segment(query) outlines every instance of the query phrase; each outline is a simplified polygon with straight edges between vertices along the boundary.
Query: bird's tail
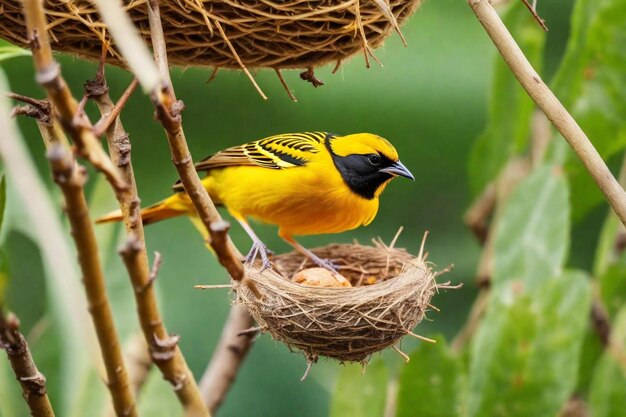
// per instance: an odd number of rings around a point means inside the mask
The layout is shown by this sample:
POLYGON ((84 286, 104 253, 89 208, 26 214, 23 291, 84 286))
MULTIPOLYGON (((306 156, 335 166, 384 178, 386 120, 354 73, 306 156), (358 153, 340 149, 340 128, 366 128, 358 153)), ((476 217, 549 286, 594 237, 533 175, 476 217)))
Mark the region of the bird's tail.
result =
MULTIPOLYGON (((144 225, 185 214, 188 212, 183 205, 180 204, 181 200, 178 195, 174 195, 153 205, 145 208, 141 210, 141 217, 144 225)), ((121 210, 116 210, 99 218, 94 221, 98 224, 114 222, 123 220, 121 210)))

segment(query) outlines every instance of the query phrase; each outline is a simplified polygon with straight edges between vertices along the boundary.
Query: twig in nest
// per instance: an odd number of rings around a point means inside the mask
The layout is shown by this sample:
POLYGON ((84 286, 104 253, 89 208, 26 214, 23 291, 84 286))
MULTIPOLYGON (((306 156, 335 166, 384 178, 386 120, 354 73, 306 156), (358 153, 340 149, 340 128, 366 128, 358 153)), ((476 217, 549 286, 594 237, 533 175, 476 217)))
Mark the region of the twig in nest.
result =
POLYGON ((537 14, 536 9, 536 0, 533 1, 533 5, 530 5, 527 0, 521 0, 531 13, 533 17, 538 23, 544 31, 548 32, 548 28, 545 23, 545 20, 543 19, 537 14))
POLYGON ((408 363, 410 360, 409 356, 398 347, 399 346, 393 345, 392 347, 396 352, 402 356, 406 363, 408 363))
POLYGON ((275 71, 283 87, 287 93, 289 97, 293 102, 297 102, 297 98, 292 93, 283 77, 281 72, 280 69, 276 68, 275 67, 275 71))
POLYGON ((420 340, 431 343, 436 343, 436 340, 419 335, 407 330, 406 329, 406 334, 420 340))
POLYGON ((217 285, 195 285, 194 288, 197 289, 232 289, 234 285, 230 284, 219 284, 217 285))
POLYGON ((315 76, 314 71, 312 67, 310 67, 305 71, 299 74, 301 79, 310 83, 316 88, 325 84, 322 80, 319 79, 315 76))
POLYGON ((9 314, 5 317, 4 312, 0 310, 0 348, 5 350, 14 373, 22 388, 23 396, 27 403, 31 414, 38 417, 54 417, 54 413, 46 391, 46 380, 43 374, 39 372, 34 362, 27 343, 23 335, 19 331, 19 321, 15 315, 9 314))
POLYGON ((218 73, 219 69, 219 67, 215 66, 217 67, 214 67, 212 72, 208 79, 207 79, 206 83, 209 84, 215 79, 218 73))
POLYGON ((258 326, 254 327, 252 327, 241 331, 236 335, 241 336, 245 336, 252 337, 256 335, 261 331, 262 331, 262 327, 258 326))
POLYGON ((303 375, 300 380, 301 381, 305 381, 308 376, 312 366, 313 362, 314 361, 308 360, 307 362, 307 366, 303 375))

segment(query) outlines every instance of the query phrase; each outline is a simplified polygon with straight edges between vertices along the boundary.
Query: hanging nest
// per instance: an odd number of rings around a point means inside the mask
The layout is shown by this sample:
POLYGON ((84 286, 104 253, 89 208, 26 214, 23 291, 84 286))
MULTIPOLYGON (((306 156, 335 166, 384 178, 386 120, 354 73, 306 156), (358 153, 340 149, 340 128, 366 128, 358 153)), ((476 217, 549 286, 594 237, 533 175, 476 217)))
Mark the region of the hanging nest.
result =
MULTIPOLYGON (((247 68, 270 68, 276 70, 283 83, 279 70, 285 68, 307 68, 300 76, 315 86, 324 84, 313 75, 312 68, 336 61, 336 70, 342 61, 359 52, 364 52, 367 66, 371 57, 376 60, 372 53, 394 29, 403 38, 399 27, 417 8, 423 0, 319 0, 315 1, 217 0, 159 0, 159 7, 170 63, 183 66, 206 66, 244 70, 262 95, 247 68)), ((104 44, 110 49, 107 62, 124 67, 124 60, 112 42, 93 4, 86 0, 44 0, 52 49, 94 60, 100 59, 104 44)), ((29 45, 20 0, 0 0, 0 37, 25 48, 29 45)), ((124 0, 125 8, 145 40, 149 42, 148 0, 124 0)))
POLYGON ((258 267, 249 271, 250 278, 254 281, 264 298, 258 299, 245 287, 236 284, 237 302, 244 305, 256 320, 261 330, 270 333, 273 338, 303 353, 309 363, 316 362, 320 355, 343 361, 363 362, 373 353, 396 345, 404 335, 418 336, 411 331, 424 317, 426 311, 431 307, 430 300, 438 288, 450 288, 446 285, 438 286, 434 280, 437 275, 428 264, 422 248, 416 257, 401 249, 386 246, 378 240, 374 246, 365 246, 358 244, 335 244, 312 250, 320 257, 332 260, 339 268, 340 273, 351 282, 353 288, 324 288, 301 285, 293 282, 292 278, 297 272, 312 266, 301 254, 294 252, 278 256, 273 259, 274 270, 260 272, 258 267))
MULTIPOLYGON (((423 0, 320 0, 316 1, 214 0, 159 0, 160 12, 171 64, 187 66, 200 65, 238 69, 243 65, 253 68, 308 68, 346 59, 357 52, 380 46, 385 38, 414 12, 423 0)), ((93 4, 86 0, 43 0, 49 21, 49 28, 53 49, 96 60, 100 58, 103 44, 109 42, 108 34, 93 4)), ((0 37, 25 47, 28 43, 20 0, 0 0, 0 37)), ((144 38, 149 41, 149 27, 146 0, 124 0, 125 7, 144 38)), ((109 62, 123 66, 121 54, 113 50, 109 62)))

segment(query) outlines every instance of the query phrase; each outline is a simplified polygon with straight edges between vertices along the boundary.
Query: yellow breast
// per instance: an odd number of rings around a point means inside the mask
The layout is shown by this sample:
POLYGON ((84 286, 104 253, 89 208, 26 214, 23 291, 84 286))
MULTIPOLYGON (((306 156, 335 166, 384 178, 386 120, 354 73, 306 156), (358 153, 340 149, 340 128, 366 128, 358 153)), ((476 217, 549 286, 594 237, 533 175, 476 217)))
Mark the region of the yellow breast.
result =
POLYGON ((350 190, 334 166, 330 157, 321 156, 303 166, 285 169, 270 169, 252 166, 241 166, 212 170, 203 182, 214 200, 222 202, 235 217, 253 217, 265 222, 279 226, 281 234, 294 235, 306 235, 343 232, 370 223, 377 213, 379 202, 377 197, 369 200, 359 196, 350 190))

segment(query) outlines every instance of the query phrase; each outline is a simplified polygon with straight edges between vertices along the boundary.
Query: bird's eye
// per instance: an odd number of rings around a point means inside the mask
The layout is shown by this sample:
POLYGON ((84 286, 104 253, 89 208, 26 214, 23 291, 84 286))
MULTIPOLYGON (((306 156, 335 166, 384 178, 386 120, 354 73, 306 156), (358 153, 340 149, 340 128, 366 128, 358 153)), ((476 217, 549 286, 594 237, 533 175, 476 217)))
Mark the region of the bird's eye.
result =
POLYGON ((373 154, 369 156, 369 160, 372 165, 378 165, 381 163, 381 159, 380 155, 376 154, 373 154))

